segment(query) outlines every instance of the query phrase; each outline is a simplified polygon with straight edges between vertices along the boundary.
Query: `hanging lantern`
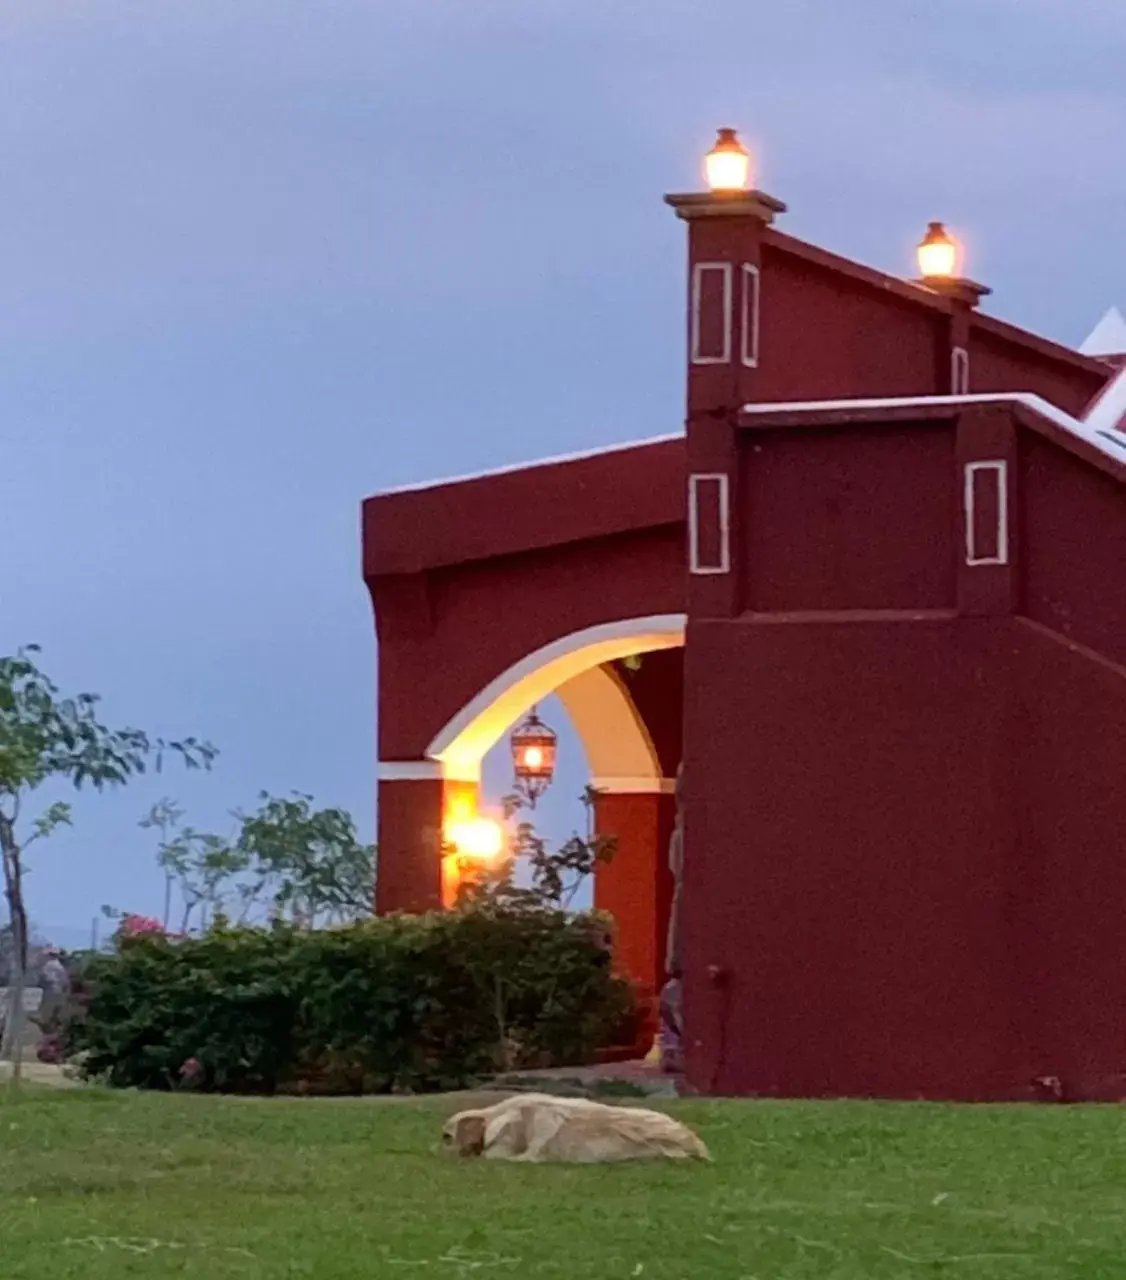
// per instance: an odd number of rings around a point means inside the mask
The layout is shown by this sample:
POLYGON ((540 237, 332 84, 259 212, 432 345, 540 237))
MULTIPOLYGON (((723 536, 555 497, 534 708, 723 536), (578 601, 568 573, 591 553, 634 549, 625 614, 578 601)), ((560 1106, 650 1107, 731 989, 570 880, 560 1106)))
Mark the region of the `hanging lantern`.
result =
POLYGON ((557 749, 557 734, 541 721, 534 708, 511 734, 510 743, 514 769, 515 787, 533 809, 537 800, 546 790, 553 780, 557 749))

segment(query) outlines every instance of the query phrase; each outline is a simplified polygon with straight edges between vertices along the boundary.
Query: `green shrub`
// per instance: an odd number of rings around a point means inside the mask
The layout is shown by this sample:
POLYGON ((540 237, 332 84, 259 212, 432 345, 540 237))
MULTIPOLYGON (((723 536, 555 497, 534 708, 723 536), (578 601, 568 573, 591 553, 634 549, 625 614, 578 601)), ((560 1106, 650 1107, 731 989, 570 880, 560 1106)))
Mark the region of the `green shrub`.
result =
POLYGON ((93 992, 83 1019, 71 1028, 71 1049, 84 1055, 84 1071, 117 1086, 270 1093, 282 1088, 340 1092, 458 1088, 499 1069, 568 1064, 586 1060, 626 1025, 632 1010, 628 986, 610 972, 603 925, 594 916, 488 907, 456 913, 389 917, 325 931, 218 929, 199 939, 173 940, 149 934, 122 941, 118 953, 95 960, 90 975, 93 992))

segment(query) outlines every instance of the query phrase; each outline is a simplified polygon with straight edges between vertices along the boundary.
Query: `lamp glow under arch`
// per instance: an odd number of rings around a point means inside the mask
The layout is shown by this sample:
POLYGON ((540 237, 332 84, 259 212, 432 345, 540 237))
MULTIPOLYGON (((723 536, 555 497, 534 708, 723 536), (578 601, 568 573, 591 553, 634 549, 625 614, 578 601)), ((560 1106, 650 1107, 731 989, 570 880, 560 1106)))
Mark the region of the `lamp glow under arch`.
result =
POLYGON ((920 273, 924 279, 950 279, 956 275, 959 248, 957 242, 941 221, 933 221, 928 224, 928 230, 917 247, 917 257, 920 273))
POLYGON ((709 189, 715 192, 738 192, 747 190, 750 185, 750 153, 739 139, 736 130, 732 128, 720 128, 718 132, 716 142, 705 157, 704 164, 705 176, 709 189))
POLYGON ((446 837, 460 857, 489 862, 499 857, 505 847, 505 834, 500 824, 486 817, 476 816, 451 824, 446 837))

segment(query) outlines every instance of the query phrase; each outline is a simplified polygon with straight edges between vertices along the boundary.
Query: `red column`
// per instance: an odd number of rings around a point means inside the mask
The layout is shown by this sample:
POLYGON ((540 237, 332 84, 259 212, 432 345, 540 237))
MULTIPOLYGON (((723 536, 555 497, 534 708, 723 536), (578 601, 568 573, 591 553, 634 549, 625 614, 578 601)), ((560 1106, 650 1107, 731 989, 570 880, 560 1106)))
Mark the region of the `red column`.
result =
POLYGON ((917 282, 927 289, 948 299, 952 307, 946 322, 940 326, 936 352, 937 360, 935 391, 940 395, 968 395, 971 390, 971 356, 972 312, 991 291, 988 287, 961 277, 947 279, 924 279, 917 282))
MULTIPOLYGON (((786 360, 786 352, 771 349, 762 304, 763 243, 774 217, 786 210, 783 203, 760 191, 740 193, 672 195, 665 199, 688 225, 687 392, 686 438, 688 471, 688 563, 684 701, 684 763, 686 779, 694 777, 693 742, 709 740, 714 727, 705 719, 696 683, 713 680, 715 672, 700 672, 693 661, 694 637, 703 622, 736 618, 742 610, 741 585, 745 578, 745 545, 742 462, 737 432, 738 409, 763 397, 761 370, 771 360, 786 360)), ((686 1019, 706 1022, 705 956, 693 952, 691 896, 686 896, 682 927, 686 1019)), ((685 867, 700 866, 703 823, 689 811, 684 827, 685 867)), ((688 1036, 689 1070, 699 1057, 688 1036)))
POLYGON ((756 399, 761 361, 769 354, 762 345, 760 320, 762 245, 766 229, 785 205, 763 192, 751 191, 735 195, 690 194, 665 197, 688 226, 688 342, 686 438, 688 461, 688 624, 701 617, 734 617, 740 610, 742 540, 738 526, 741 515, 739 457, 735 419, 741 406, 756 399))
POLYGON ((612 915, 615 921, 615 959, 618 969, 635 983, 643 1000, 656 996, 664 979, 663 962, 672 892, 671 875, 668 868, 668 847, 675 816, 675 801, 670 793, 618 793, 602 791, 595 799, 595 822, 597 834, 616 838, 616 853, 611 861, 596 868, 594 894, 595 907, 612 915))
POLYGON ((380 915, 396 911, 421 912, 441 907, 441 837, 444 782, 439 778, 380 781, 378 788, 378 854, 375 908, 380 915))
MULTIPOLYGON (((457 887, 443 881, 443 829, 459 807, 467 817, 476 806, 477 784, 434 777, 381 778, 378 789, 378 854, 375 908, 380 915, 396 911, 418 913, 441 908, 457 887)), ((419 762, 416 772, 437 771, 439 766, 419 762)), ((396 771, 407 772, 407 766, 396 765, 396 771)))

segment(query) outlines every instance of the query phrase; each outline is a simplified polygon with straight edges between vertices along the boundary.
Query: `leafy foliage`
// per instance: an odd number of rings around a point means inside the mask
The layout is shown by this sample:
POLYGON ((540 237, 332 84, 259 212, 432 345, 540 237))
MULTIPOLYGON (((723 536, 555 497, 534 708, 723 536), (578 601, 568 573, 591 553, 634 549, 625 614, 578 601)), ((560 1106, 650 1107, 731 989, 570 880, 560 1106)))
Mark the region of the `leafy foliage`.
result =
POLYGON ((297 792, 282 800, 261 792, 259 809, 251 815, 239 814, 241 825, 236 847, 257 879, 256 894, 267 893, 277 913, 295 918, 297 922, 313 926, 321 916, 337 922, 368 916, 372 912, 375 869, 375 847, 359 842, 352 816, 340 808, 314 809, 312 796, 297 792))
MULTIPOLYGON (((144 773, 151 756, 159 773, 165 754, 177 754, 189 768, 208 767, 217 753, 214 747, 193 737, 169 742, 133 728, 110 730, 97 717, 98 695, 86 693, 60 698, 58 689, 36 664, 39 646, 28 645, 13 656, 0 658, 0 795, 11 798, 52 778, 64 779, 80 789, 86 782, 98 789, 128 781, 133 775, 144 773)), ((52 806, 56 826, 66 806, 52 806)))
POLYGON ((270 917, 313 928, 319 923, 342 923, 372 914, 375 849, 358 841, 354 821, 346 811, 336 808, 315 809, 312 796, 295 791, 290 798, 276 798, 262 791, 258 810, 250 814, 236 812, 237 829, 230 838, 180 825, 183 812, 167 797, 155 804, 139 825, 160 832, 156 858, 166 877, 165 928, 169 926, 172 887, 177 885, 182 906, 180 933, 228 915, 243 924, 262 908, 270 917))
POLYGON ((145 770, 151 758, 159 772, 166 754, 175 754, 188 768, 209 767, 217 752, 211 745, 191 737, 169 742, 134 728, 110 729, 98 719, 98 696, 86 693, 66 698, 37 665, 38 646, 27 646, 12 656, 0 657, 0 845, 6 893, 15 940, 16 977, 8 1038, 18 1034, 19 1010, 28 958, 28 920, 23 891, 27 847, 73 820, 69 804, 56 800, 30 821, 31 832, 22 839, 18 827, 24 803, 40 786, 49 781, 68 783, 78 789, 88 784, 99 790, 124 783, 145 770))
POLYGON ((604 944, 605 924, 596 917, 548 911, 527 912, 490 904, 455 913, 379 918, 329 930, 307 931, 280 924, 270 929, 215 929, 203 938, 174 941, 153 933, 135 936, 118 953, 92 962, 93 993, 86 1016, 72 1031, 72 1048, 85 1054, 86 1071, 116 1086, 266 1093, 296 1087, 337 1092, 440 1089, 461 1086, 498 1069, 584 1061, 602 1044, 609 1043, 631 1014, 629 985, 612 974, 604 944))
MULTIPOLYGON (((567 910, 587 878, 593 874, 597 865, 611 861, 617 849, 616 836, 595 834, 593 818, 596 790, 588 787, 581 798, 587 813, 587 832, 585 836, 576 834, 553 850, 529 820, 518 822, 509 843, 508 856, 489 873, 464 879, 459 886, 459 906, 465 908, 490 903, 525 910, 567 910), (531 883, 526 887, 516 884, 516 871, 521 864, 527 869, 531 883)), ((504 802, 506 819, 525 809, 525 802, 520 796, 508 796, 504 802)))
POLYGON ((248 859, 230 842, 222 837, 188 827, 160 845, 157 861, 168 878, 179 885, 184 909, 179 931, 187 932, 195 909, 200 909, 202 923, 216 914, 224 912, 231 895, 243 887, 234 884, 235 879, 248 869, 248 859))

